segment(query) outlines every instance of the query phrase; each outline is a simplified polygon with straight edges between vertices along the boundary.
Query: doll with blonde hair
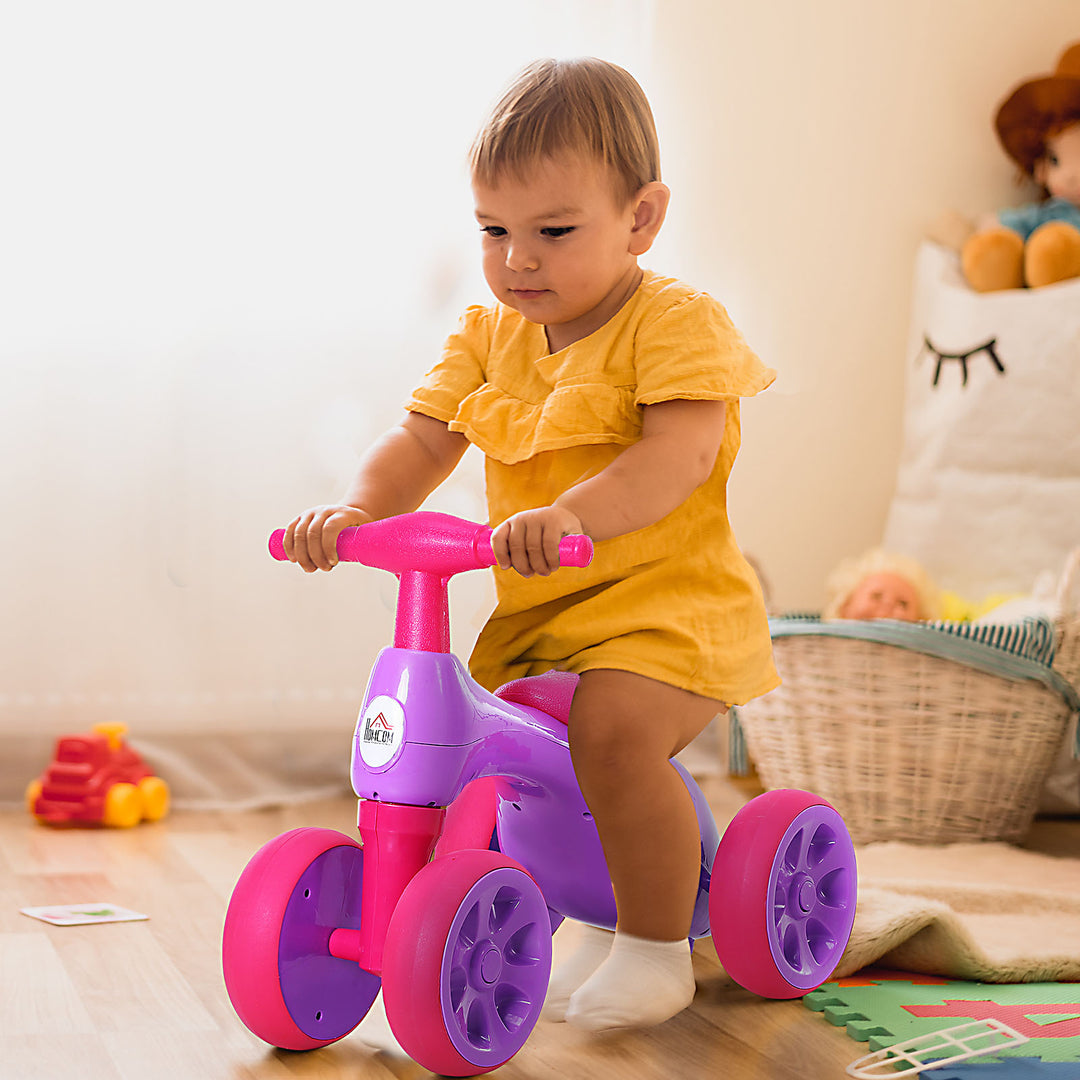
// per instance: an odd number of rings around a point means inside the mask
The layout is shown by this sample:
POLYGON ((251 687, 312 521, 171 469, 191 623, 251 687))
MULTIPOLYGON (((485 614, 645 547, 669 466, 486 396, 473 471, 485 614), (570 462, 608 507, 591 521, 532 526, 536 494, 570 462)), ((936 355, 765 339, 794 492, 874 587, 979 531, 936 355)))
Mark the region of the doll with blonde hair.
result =
POLYGON ((828 619, 896 619, 904 621, 919 621, 938 618, 941 602, 937 588, 921 565, 912 558, 878 548, 869 551, 859 557, 846 560, 835 569, 827 581, 827 603, 822 617, 828 619))

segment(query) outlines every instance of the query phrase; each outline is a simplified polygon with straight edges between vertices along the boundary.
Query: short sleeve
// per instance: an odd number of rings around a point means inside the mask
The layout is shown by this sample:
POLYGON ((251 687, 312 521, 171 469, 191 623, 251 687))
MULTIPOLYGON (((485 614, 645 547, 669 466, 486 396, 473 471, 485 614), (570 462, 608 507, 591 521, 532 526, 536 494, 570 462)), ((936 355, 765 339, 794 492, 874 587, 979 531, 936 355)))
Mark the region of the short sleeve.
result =
POLYGON ((406 405, 407 410, 422 413, 447 423, 451 422, 457 414, 462 401, 486 383, 485 362, 490 349, 490 309, 475 305, 467 308, 461 319, 457 330, 446 339, 441 358, 425 376, 423 382, 415 389, 406 405))
POLYGON ((639 327, 635 342, 635 364, 637 385, 635 404, 641 406, 674 399, 728 400, 752 396, 768 387, 775 379, 777 373, 762 363, 733 324, 724 307, 705 293, 697 293, 669 307, 639 327))

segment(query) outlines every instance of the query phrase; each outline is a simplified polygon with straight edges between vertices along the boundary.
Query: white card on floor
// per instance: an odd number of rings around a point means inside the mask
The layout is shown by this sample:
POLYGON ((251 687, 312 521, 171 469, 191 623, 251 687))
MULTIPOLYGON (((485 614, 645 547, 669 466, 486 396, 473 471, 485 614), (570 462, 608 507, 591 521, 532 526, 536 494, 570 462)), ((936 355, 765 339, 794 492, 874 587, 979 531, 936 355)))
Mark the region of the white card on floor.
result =
POLYGON ((86 903, 70 905, 57 905, 19 909, 23 914, 56 925, 84 925, 89 924, 147 920, 150 916, 109 903, 86 903))

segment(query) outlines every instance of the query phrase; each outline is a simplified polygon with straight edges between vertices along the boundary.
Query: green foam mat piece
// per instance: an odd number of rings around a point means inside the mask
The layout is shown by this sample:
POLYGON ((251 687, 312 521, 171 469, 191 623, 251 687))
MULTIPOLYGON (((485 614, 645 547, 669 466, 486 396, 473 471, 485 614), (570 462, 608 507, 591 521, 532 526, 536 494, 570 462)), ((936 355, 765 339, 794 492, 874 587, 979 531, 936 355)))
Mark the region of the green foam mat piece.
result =
POLYGON ((848 978, 830 982, 804 996, 803 1003, 835 1026, 842 1026, 854 1040, 868 1043, 871 1052, 904 1040, 974 1020, 997 1018, 1032 1040, 1017 1047, 972 1059, 971 1065, 999 1063, 1009 1058, 1039 1059, 1043 1061, 1080 1063, 1080 983, 1045 983, 995 984, 955 981, 909 973, 868 969, 848 978))

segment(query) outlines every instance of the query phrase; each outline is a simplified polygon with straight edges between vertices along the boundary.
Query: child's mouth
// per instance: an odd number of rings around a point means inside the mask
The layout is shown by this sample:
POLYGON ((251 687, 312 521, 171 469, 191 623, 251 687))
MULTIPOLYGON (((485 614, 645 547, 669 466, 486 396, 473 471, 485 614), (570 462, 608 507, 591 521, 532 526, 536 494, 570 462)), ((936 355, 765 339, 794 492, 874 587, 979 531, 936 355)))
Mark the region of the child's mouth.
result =
POLYGON ((526 300, 536 299, 548 291, 543 289, 512 289, 511 292, 517 299, 526 300))

